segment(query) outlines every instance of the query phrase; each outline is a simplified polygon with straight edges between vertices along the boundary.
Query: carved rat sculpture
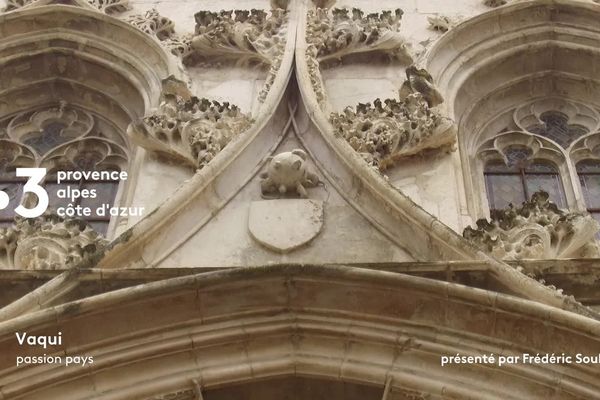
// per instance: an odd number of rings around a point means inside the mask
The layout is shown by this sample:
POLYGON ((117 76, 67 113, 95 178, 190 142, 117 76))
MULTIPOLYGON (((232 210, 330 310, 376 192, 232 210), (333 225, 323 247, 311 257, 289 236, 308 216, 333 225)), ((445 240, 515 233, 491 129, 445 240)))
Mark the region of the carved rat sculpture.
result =
POLYGON ((315 174, 308 171, 305 161, 308 155, 302 150, 296 149, 289 152, 283 152, 273 157, 269 157, 267 171, 261 174, 261 189, 263 197, 269 194, 279 193, 279 195, 296 192, 300 197, 304 198, 308 197, 306 187, 316 187, 319 183, 319 178, 315 174))

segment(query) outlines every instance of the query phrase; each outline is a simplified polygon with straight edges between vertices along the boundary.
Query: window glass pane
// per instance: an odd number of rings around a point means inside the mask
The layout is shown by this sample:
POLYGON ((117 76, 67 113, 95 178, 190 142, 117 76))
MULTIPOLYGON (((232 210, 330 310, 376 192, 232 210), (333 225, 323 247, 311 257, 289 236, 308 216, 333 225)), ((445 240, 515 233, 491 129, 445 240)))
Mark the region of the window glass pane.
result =
POLYGON ((542 190, 547 192, 551 201, 555 203, 560 208, 566 208, 566 202, 562 185, 560 178, 558 174, 546 174, 542 175, 538 174, 528 174, 526 176, 526 182, 529 196, 532 196, 536 192, 542 190))
POLYGON ((588 161, 584 161, 577 164, 577 170, 585 201, 588 209, 593 209, 600 208, 600 162, 589 160, 588 161))
POLYGON ((4 209, 0 211, 0 220, 11 222, 7 225, 10 225, 15 215, 14 209, 17 208, 21 201, 22 197, 24 182, 0 182, 0 189, 9 195, 9 205, 4 209))
POLYGON ((543 136, 555 141, 564 148, 567 148, 574 140, 589 132, 586 128, 578 125, 572 125, 568 123, 569 119, 567 115, 563 113, 555 111, 549 111, 541 114, 540 119, 544 124, 535 125, 528 128, 530 132, 543 136))
POLYGON ((586 160, 579 162, 577 165, 577 172, 580 173, 600 173, 600 162, 592 160, 586 160))
POLYGON ((70 198, 58 198, 58 190, 66 190, 67 188, 74 189, 79 189, 79 183, 77 182, 61 183, 60 185, 55 182, 47 182, 44 186, 48 193, 49 199, 49 207, 56 209, 57 207, 66 206, 69 204, 73 203, 74 205, 78 204, 79 199, 72 202, 70 198))
POLYGON ((554 165, 547 163, 541 162, 537 162, 530 165, 525 168, 525 172, 530 173, 549 173, 558 175, 558 171, 556 167, 554 165))
POLYGON ((508 165, 509 166, 517 170, 524 167, 526 165, 527 161, 531 156, 531 150, 527 148, 521 147, 513 147, 506 150, 505 154, 507 159, 508 165))
POLYGON ((506 208, 511 203, 516 206, 525 201, 525 194, 523 188, 521 176, 516 174, 507 175, 494 175, 486 174, 485 179, 490 209, 497 209, 506 208))
POLYGON ((63 130, 67 127, 65 124, 58 122, 50 122, 39 132, 35 132, 25 136, 23 140, 24 143, 34 148, 39 154, 44 154, 55 147, 70 140, 70 138, 62 135, 63 130))
POLYGON ((111 207, 114 203, 114 202, 118 187, 118 182, 96 182, 92 183, 85 183, 83 186, 84 189, 92 190, 96 191, 96 198, 81 199, 81 205, 83 206, 90 207, 94 212, 100 206, 104 204, 109 204, 111 207))
POLYGON ((518 172, 518 170, 514 168, 511 168, 505 165, 504 162, 500 161, 494 161, 487 164, 486 163, 485 172, 488 173, 495 173, 493 172, 502 173, 511 173, 518 172))

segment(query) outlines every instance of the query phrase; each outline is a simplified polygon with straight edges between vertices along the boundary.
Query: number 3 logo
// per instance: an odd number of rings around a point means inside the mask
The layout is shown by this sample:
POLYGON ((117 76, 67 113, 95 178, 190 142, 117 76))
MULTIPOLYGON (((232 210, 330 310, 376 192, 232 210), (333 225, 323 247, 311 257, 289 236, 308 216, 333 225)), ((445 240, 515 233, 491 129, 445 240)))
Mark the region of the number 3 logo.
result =
MULTIPOLYGON (((17 214, 26 218, 34 218, 43 214, 49 206, 49 199, 48 194, 45 189, 41 186, 39 184, 45 176, 46 172, 46 168, 16 168, 16 177, 29 177, 23 189, 24 194, 29 192, 35 194, 38 199, 37 205, 33 208, 29 209, 21 205, 14 210, 17 214)), ((0 203, 4 203, 1 200, 0 203)))

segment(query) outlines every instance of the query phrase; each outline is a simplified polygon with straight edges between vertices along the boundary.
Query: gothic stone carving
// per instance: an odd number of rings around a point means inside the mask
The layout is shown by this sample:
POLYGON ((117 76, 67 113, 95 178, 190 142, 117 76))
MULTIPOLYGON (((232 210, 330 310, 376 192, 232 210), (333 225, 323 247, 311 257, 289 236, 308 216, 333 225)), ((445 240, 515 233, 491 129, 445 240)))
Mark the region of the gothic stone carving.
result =
POLYGON ((525 202, 519 207, 510 206, 506 209, 493 211, 490 220, 481 219, 477 221, 477 230, 469 227, 464 230, 463 236, 484 251, 498 258, 507 260, 530 259, 546 259, 597 256, 594 236, 600 227, 598 223, 591 216, 578 213, 561 211, 554 203, 550 202, 548 193, 542 191, 534 194, 530 200, 525 202))
POLYGON ((269 15, 261 10, 242 10, 214 12, 202 11, 196 14, 196 28, 195 33, 190 39, 190 45, 191 51, 185 56, 184 61, 187 65, 203 61, 213 62, 223 60, 234 60, 239 66, 253 63, 269 67, 264 85, 259 95, 259 101, 264 101, 281 65, 286 43, 288 13, 283 8, 274 8, 269 15))
POLYGON ((239 64, 245 65, 251 63, 270 65, 274 59, 282 57, 285 38, 285 26, 287 14, 283 9, 275 9, 269 14, 264 11, 254 9, 250 11, 245 10, 223 11, 218 13, 207 11, 201 11, 195 14, 196 24, 195 34, 191 39, 192 54, 185 61, 187 65, 199 61, 206 61, 233 60, 239 64))
POLYGON ((308 197, 306 188, 314 187, 318 185, 319 179, 315 174, 309 171, 305 162, 307 157, 306 153, 302 150, 296 149, 290 152, 283 152, 273 157, 269 157, 267 171, 262 174, 261 190, 264 197, 269 195, 278 194, 282 196, 286 194, 297 195, 304 198, 308 197))
POLYGON ((125 168, 128 160, 127 142, 120 132, 101 122, 90 113, 61 101, 56 104, 25 112, 0 120, 0 141, 2 145, 0 152, 0 167, 39 166, 52 169, 58 167, 69 169, 73 167, 84 168, 125 168))
POLYGON ((159 107, 150 114, 130 126, 129 132, 140 145, 154 151, 173 156, 197 168, 202 168, 207 164, 236 136, 251 126, 251 119, 234 105, 199 98, 192 96, 186 84, 172 77, 163 80, 163 90, 159 107))
POLYGON ((6 228, 0 228, 0 256, 3 260, 3 264, 11 268, 32 270, 37 269, 63 269, 72 267, 96 253, 104 248, 107 242, 96 233, 85 221, 76 219, 63 219, 54 214, 49 213, 35 219, 15 218, 15 224, 6 228))
POLYGON ((307 42, 315 46, 317 59, 321 62, 331 59, 340 59, 349 54, 373 52, 379 52, 387 54, 391 57, 408 62, 412 62, 412 57, 408 49, 408 45, 404 38, 399 34, 403 10, 397 9, 393 12, 387 11, 365 15, 363 11, 354 7, 351 12, 347 9, 332 9, 331 17, 328 9, 318 9, 309 11, 308 19, 307 42))
POLYGON ((160 41, 169 39, 175 36, 174 26, 174 22, 168 18, 161 16, 156 9, 151 9, 142 14, 138 14, 130 16, 127 21, 134 26, 144 32, 152 36, 155 36, 160 41))
POLYGON ((387 99, 383 102, 378 99, 373 103, 360 104, 355 108, 348 107, 341 113, 333 113, 330 119, 336 130, 367 162, 383 171, 398 160, 418 153, 428 149, 451 149, 456 140, 456 136, 453 122, 429 106, 424 96, 419 93, 411 93, 401 100, 387 99))
POLYGON ((286 42, 287 12, 280 8, 275 8, 269 14, 261 10, 242 10, 214 12, 202 11, 195 14, 196 26, 194 34, 176 35, 173 21, 160 15, 154 8, 144 14, 131 16, 128 20, 131 24, 150 35, 155 36, 169 52, 180 58, 185 65, 212 64, 231 61, 239 65, 258 64, 269 68, 264 86, 258 96, 260 101, 264 101, 273 83, 281 64, 286 42))
POLYGON ((443 103, 444 100, 440 92, 434 87, 432 76, 424 69, 420 69, 413 65, 410 65, 405 72, 407 78, 400 90, 400 99, 406 98, 409 94, 416 93, 420 93, 431 108, 443 103))
POLYGON ((353 8, 351 13, 346 9, 333 9, 330 14, 328 9, 317 8, 308 12, 306 38, 307 45, 306 58, 311 82, 318 101, 321 105, 326 97, 320 71, 320 63, 330 60, 339 60, 348 55, 360 53, 381 53, 408 64, 412 62, 412 57, 407 42, 400 34, 400 22, 403 14, 403 10, 397 9, 393 12, 387 11, 365 15, 360 9, 353 8))
POLYGON ((3 11, 11 11, 22 8, 39 6, 53 4, 67 4, 80 7, 94 9, 109 14, 115 14, 124 12, 130 9, 129 0, 66 0, 68 1, 60 0, 6 0, 7 5, 3 11))
POLYGON ((440 32, 444 33, 446 32, 455 26, 460 22, 460 19, 456 17, 452 17, 440 15, 433 16, 428 16, 427 18, 429 25, 429 29, 440 32))

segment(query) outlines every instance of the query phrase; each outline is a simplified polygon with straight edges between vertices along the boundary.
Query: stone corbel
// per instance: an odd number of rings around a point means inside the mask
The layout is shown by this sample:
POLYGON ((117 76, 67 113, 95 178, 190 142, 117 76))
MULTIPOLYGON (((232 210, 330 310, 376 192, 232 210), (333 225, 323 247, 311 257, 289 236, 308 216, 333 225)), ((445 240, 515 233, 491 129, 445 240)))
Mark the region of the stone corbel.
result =
POLYGON ((159 107, 155 110, 129 127, 128 132, 140 146, 156 152, 171 156, 184 162, 193 167, 200 169, 210 162, 232 139, 251 126, 252 121, 250 117, 240 111, 237 106, 192 96, 186 84, 172 77, 163 80, 163 88, 159 107))
POLYGON ((68 269, 100 253, 108 242, 97 234, 85 221, 77 219, 63 219, 52 213, 48 213, 38 218, 15 218, 15 222, 12 226, 5 228, 0 228, 0 257, 4 266, 9 268, 31 270, 68 269))
POLYGON ((560 210, 554 203, 550 202, 548 193, 542 191, 534 194, 530 200, 525 202, 519 207, 510 206, 503 210, 492 211, 490 220, 483 219, 477 220, 477 228, 467 227, 463 233, 464 237, 482 250, 497 258, 507 260, 572 258, 587 257, 598 257, 598 251, 595 236, 600 227, 597 221, 587 214, 560 210))
POLYGON ((456 142, 456 131, 454 121, 443 116, 435 106, 443 102, 443 98, 431 82, 431 77, 424 71, 411 66, 407 70, 407 80, 400 91, 400 100, 388 99, 382 101, 378 99, 372 103, 360 104, 354 108, 349 106, 341 113, 332 113, 330 119, 336 130, 368 163, 382 171, 395 164, 398 160, 421 153, 427 150, 451 150, 456 142))

